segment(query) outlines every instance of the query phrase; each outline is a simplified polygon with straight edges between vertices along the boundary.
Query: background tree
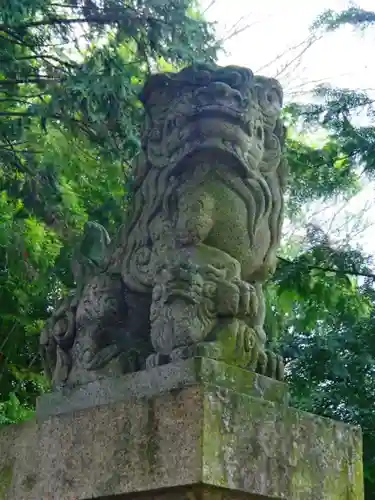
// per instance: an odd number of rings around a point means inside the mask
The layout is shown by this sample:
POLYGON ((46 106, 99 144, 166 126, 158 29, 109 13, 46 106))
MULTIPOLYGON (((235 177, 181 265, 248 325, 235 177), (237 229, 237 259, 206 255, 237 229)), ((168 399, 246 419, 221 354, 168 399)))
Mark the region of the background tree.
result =
MULTIPOLYGON (((138 89, 147 74, 157 68, 166 70, 194 62, 215 60, 218 47, 212 28, 199 14, 195 3, 185 0, 73 1, 20 0, 3 5, 0 15, 0 348, 0 422, 7 423, 22 420, 32 415, 36 396, 46 388, 37 352, 39 332, 56 299, 72 285, 69 258, 87 218, 102 223, 113 236, 122 219, 131 182, 130 162, 138 149, 138 132, 142 110, 137 98, 138 89)), ((281 250, 278 269, 268 288, 267 328, 271 343, 282 351, 287 361, 287 373, 295 405, 316 413, 362 425, 364 430, 366 489, 366 500, 375 498, 375 465, 373 455, 375 419, 373 414, 375 338, 374 323, 375 306, 373 261, 359 249, 338 244, 327 231, 310 224, 305 229, 305 236, 287 240, 281 250)), ((287 215, 292 226, 300 222, 308 204, 321 200, 327 201, 360 192, 364 177, 369 180, 375 171, 373 104, 371 96, 363 92, 321 86, 317 88, 309 104, 289 103, 285 110, 285 119, 290 125, 287 153, 291 169, 291 180, 287 198, 287 215)), ((315 24, 312 39, 347 23, 366 28, 375 20, 375 14, 352 8, 343 13, 325 12, 315 24)))
MULTIPOLYGON (((279 267, 268 292, 269 308, 268 327, 273 332, 272 340, 282 351, 287 361, 288 381, 292 390, 293 404, 308 411, 362 426, 364 435, 365 499, 375 499, 375 476, 374 435, 375 423, 374 400, 375 340, 374 317, 375 311, 374 282, 375 276, 373 259, 360 248, 349 241, 344 244, 338 242, 319 226, 309 224, 305 229, 305 237, 290 243, 282 249, 279 267)), ((292 180, 287 211, 293 224, 292 212, 305 209, 307 203, 315 199, 326 201, 339 195, 350 196, 372 181, 375 171, 375 138, 373 97, 368 92, 322 85, 316 88, 308 104, 290 104, 286 111, 294 132, 289 141, 289 156, 292 172, 292 180), (318 148, 310 139, 317 136, 318 131, 321 137, 318 148)), ((353 7, 341 13, 326 11, 314 22, 313 30, 323 33, 337 29, 346 24, 362 29, 369 29, 375 22, 375 13, 353 7)))

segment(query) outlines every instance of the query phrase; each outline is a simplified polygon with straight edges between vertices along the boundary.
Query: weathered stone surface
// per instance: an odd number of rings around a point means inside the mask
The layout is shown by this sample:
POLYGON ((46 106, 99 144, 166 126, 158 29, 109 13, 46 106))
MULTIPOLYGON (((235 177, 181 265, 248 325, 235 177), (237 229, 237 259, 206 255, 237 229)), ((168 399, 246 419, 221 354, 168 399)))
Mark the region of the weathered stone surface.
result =
MULTIPOLYGON (((126 402, 103 406, 47 419, 39 424, 33 423, 3 429, 0 434, 0 500, 61 500, 103 498, 113 495, 133 495, 137 492, 143 492, 143 498, 160 498, 152 493, 156 490, 199 485, 229 489, 226 497, 221 490, 211 498, 230 499, 238 498, 234 492, 241 492, 266 498, 296 500, 363 500, 363 487, 360 430, 340 423, 310 415, 271 401, 253 397, 210 384, 199 382, 195 385, 177 389, 149 398, 131 398, 126 402)), ((160 499, 187 498, 170 490, 167 497, 161 494, 160 499)))
POLYGON ((41 421, 49 417, 97 406, 124 401, 137 397, 151 397, 183 387, 200 384, 207 384, 229 389, 255 397, 272 401, 285 406, 288 402, 288 390, 286 384, 238 367, 208 358, 193 358, 186 360, 181 360, 145 371, 138 372, 114 378, 107 378, 99 379, 79 387, 46 394, 40 397, 37 402, 37 419, 41 421))
POLYGON ((252 399, 229 391, 213 390, 206 393, 204 399, 203 483, 231 488, 263 495, 268 498, 307 499, 312 500, 363 499, 363 491, 361 434, 359 430, 328 419, 325 419, 290 408, 279 407, 271 403, 252 399))
POLYGON ((239 67, 195 66, 174 74, 151 75, 140 97, 146 111, 141 151, 133 170, 132 202, 126 223, 110 247, 103 228, 94 227, 99 239, 85 244, 76 279, 78 290, 72 299, 67 299, 49 321, 41 339, 43 357, 54 387, 81 385, 104 376, 119 375, 195 356, 203 344, 210 344, 211 356, 279 380, 283 379, 283 360, 275 353, 266 350, 265 315, 263 284, 275 268, 283 217, 283 200, 287 176, 287 165, 284 157, 285 129, 280 118, 283 96, 281 86, 276 80, 255 75, 248 69, 239 67))
POLYGON ((86 222, 81 242, 74 250, 74 256, 71 263, 71 267, 76 286, 75 290, 72 290, 68 296, 62 299, 49 319, 41 333, 40 340, 40 352, 46 375, 52 380, 54 385, 60 385, 67 379, 71 364, 68 353, 74 344, 76 329, 76 314, 83 290, 88 282, 106 269, 106 262, 108 250, 111 240, 105 228, 96 222, 86 222))

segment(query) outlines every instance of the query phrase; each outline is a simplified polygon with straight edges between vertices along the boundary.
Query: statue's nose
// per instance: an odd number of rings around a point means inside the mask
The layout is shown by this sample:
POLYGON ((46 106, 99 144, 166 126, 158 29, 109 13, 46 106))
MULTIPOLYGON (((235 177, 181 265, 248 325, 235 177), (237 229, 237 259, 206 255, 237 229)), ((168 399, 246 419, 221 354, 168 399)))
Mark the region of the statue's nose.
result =
POLYGON ((240 105, 243 99, 241 93, 237 90, 233 88, 229 85, 223 82, 216 81, 209 84, 207 87, 200 89, 199 94, 200 96, 205 98, 206 101, 214 102, 224 100, 229 101, 233 101, 234 104, 240 105))
POLYGON ((223 82, 212 82, 206 89, 207 91, 212 93, 218 96, 219 97, 229 96, 233 93, 235 92, 239 93, 233 89, 227 84, 223 82))

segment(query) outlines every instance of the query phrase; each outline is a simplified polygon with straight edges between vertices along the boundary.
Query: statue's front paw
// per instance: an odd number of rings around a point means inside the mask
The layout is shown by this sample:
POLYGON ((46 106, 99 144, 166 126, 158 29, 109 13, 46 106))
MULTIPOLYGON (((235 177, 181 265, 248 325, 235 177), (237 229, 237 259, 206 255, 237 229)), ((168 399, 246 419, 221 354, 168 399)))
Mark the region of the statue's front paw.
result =
POLYGON ((256 316, 258 309, 258 298, 254 286, 240 279, 229 280, 221 280, 217 282, 217 296, 216 301, 219 314, 223 316, 230 316, 242 318, 256 316))
POLYGON ((239 292, 238 317, 250 316, 253 317, 257 314, 259 304, 258 303, 258 297, 254 286, 247 282, 242 280, 236 280, 235 283, 238 288, 239 292))
POLYGON ((242 320, 235 318, 231 320, 222 322, 217 331, 215 341, 217 343, 220 353, 220 359, 228 363, 248 369, 253 370, 257 366, 259 347, 255 330, 249 326, 242 320))
POLYGON ((146 370, 149 370, 158 366, 160 366, 166 364, 170 361, 169 356, 161 354, 162 353, 152 353, 147 357, 145 365, 146 370))
POLYGON ((216 317, 210 311, 210 306, 203 302, 199 304, 192 304, 184 300, 177 299, 170 303, 152 304, 151 309, 151 340, 155 351, 169 355, 176 347, 188 345, 203 341, 212 330, 216 321, 216 317))
POLYGON ((88 347, 83 354, 83 365, 86 370, 98 370, 102 368, 121 353, 120 347, 115 344, 111 344, 102 349, 98 351, 94 351, 88 347))

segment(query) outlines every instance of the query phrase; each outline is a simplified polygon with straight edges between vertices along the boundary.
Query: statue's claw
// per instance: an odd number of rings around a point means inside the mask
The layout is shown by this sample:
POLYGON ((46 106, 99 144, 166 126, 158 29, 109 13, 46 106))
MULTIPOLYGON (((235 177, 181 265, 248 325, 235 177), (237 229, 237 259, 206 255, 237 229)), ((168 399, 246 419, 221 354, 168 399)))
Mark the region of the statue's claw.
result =
POLYGON ((258 300, 256 292, 255 287, 249 283, 245 281, 239 279, 234 281, 235 285, 238 287, 239 295, 238 312, 238 316, 243 317, 250 316, 254 316, 257 314, 258 306, 258 300))
POLYGON ((281 381, 284 379, 284 363, 283 358, 279 355, 269 350, 262 352, 259 357, 258 362, 256 369, 257 372, 265 376, 281 381))
POLYGON ((147 357, 146 362, 146 370, 149 370, 158 366, 161 366, 167 364, 170 360, 169 356, 161 354, 162 353, 152 353, 147 357))

